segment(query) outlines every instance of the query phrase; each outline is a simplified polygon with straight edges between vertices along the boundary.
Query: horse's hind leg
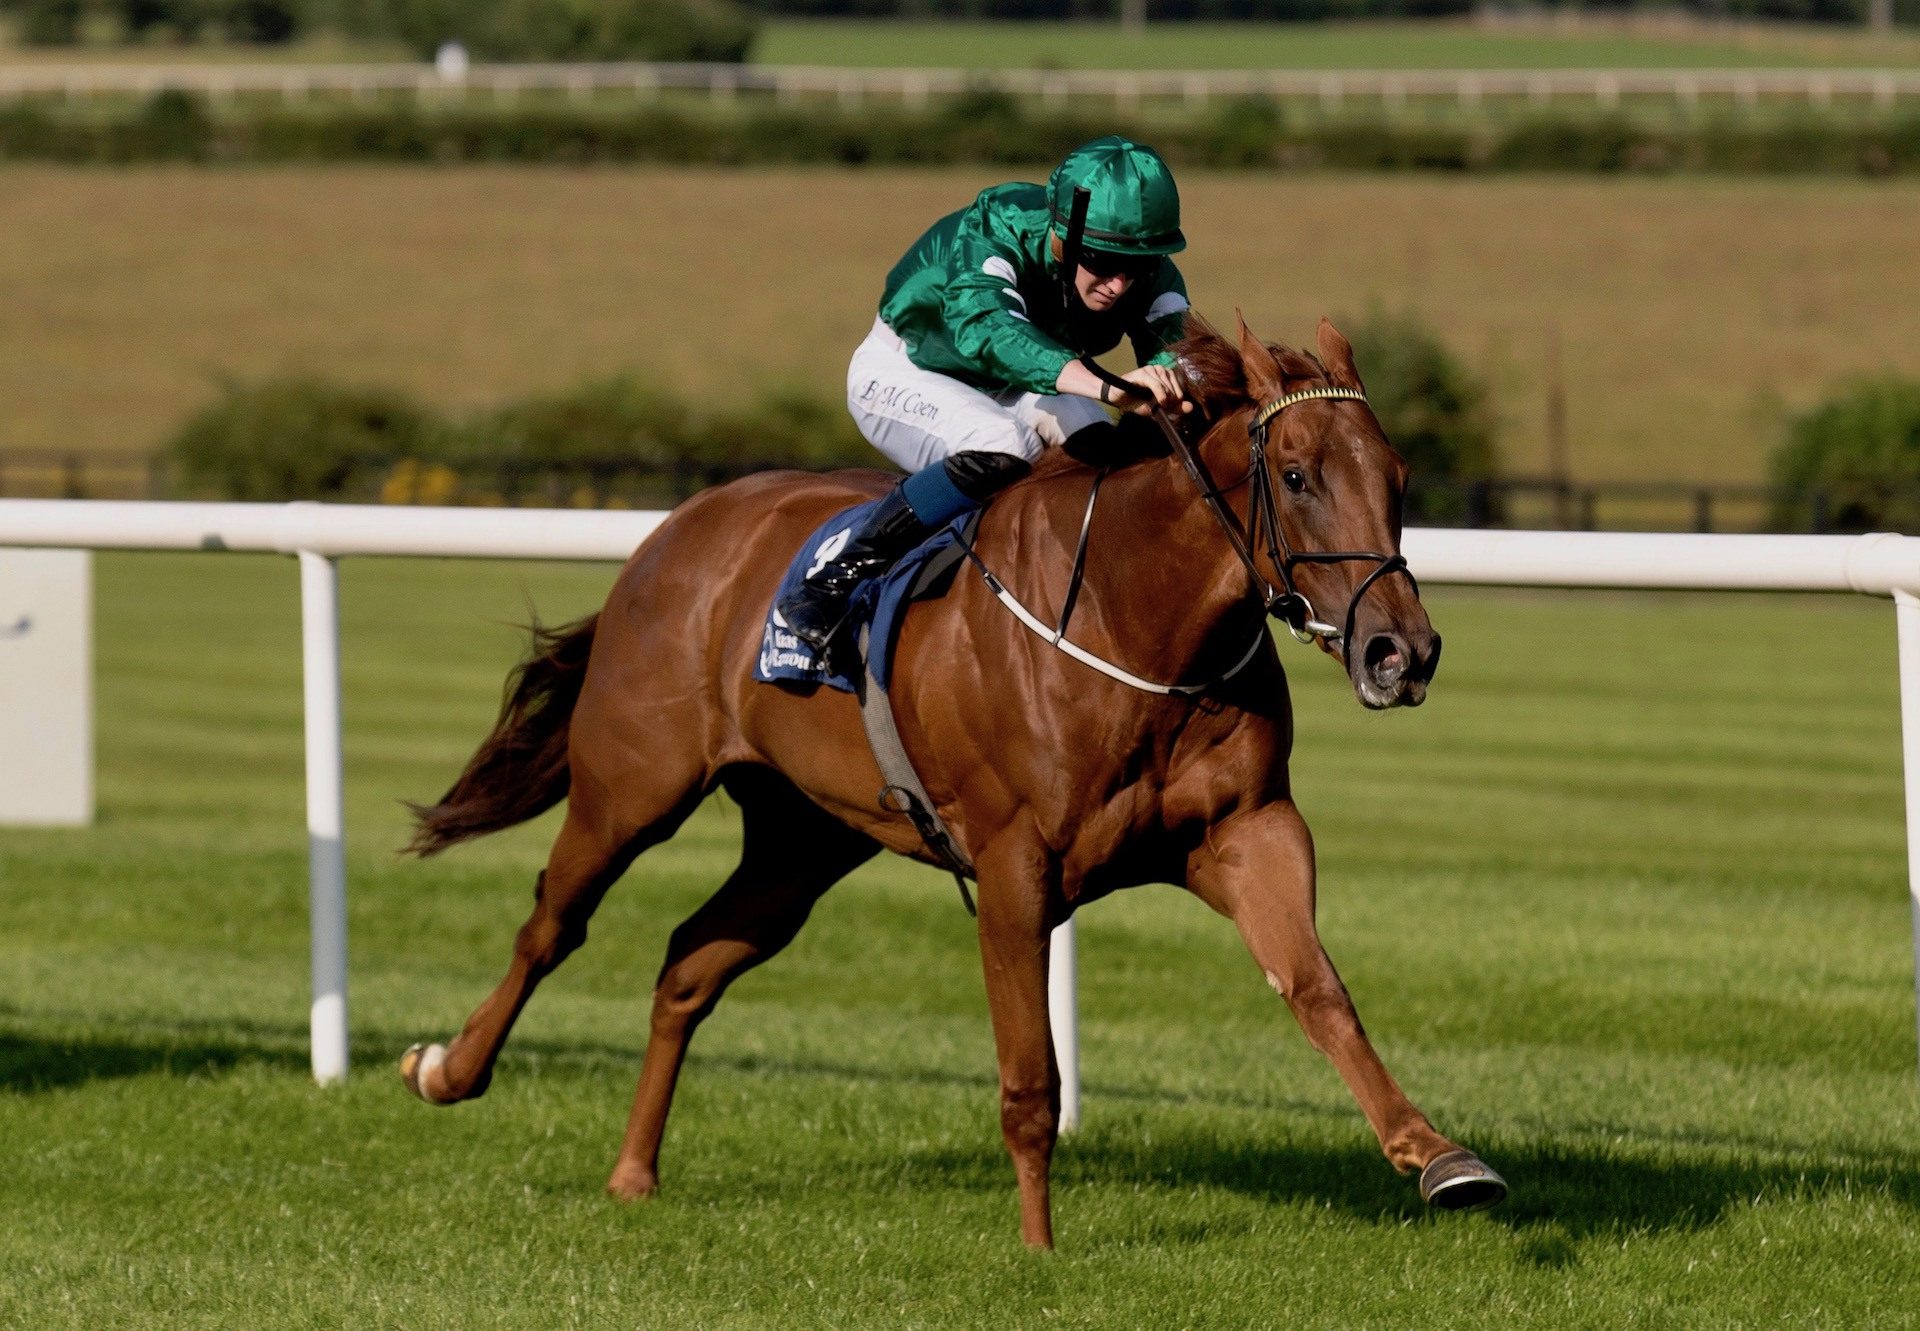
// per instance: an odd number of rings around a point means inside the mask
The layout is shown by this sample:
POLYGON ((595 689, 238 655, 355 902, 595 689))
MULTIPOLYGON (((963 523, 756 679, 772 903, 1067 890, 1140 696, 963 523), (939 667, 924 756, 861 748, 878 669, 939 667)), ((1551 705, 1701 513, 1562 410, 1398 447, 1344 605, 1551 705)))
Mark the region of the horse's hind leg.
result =
POLYGON ((844 875, 877 853, 878 844, 823 812, 782 777, 760 769, 740 769, 725 784, 742 806, 744 833, 743 859, 723 886, 673 932, 653 999, 650 1036, 626 1133, 607 1187, 614 1195, 629 1199, 652 1193, 658 1185, 658 1155, 674 1089, 691 1036, 735 978, 778 953, 796 936, 819 897, 844 875))
POLYGON ((517 1017, 538 984, 584 941, 589 919, 607 891, 640 852, 672 836, 703 795, 699 769, 690 761, 683 764, 661 763, 623 783, 607 784, 576 777, 564 824, 536 883, 534 909, 516 936, 512 960, 505 977, 444 1049, 437 1045, 409 1049, 400 1069, 409 1088, 430 1103, 447 1104, 477 1097, 486 1090, 497 1057, 517 1017))

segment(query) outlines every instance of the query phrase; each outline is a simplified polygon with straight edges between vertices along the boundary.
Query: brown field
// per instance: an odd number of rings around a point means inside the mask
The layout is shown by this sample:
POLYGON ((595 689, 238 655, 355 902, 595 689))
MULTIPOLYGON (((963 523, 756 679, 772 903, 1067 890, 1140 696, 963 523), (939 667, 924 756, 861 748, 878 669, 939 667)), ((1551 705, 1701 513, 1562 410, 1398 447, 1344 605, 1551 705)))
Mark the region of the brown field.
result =
MULTIPOLYGON (((472 405, 633 368, 711 401, 794 381, 834 394, 848 353, 870 320, 884 271, 920 226, 994 178, 986 168, 916 172, 512 169, 99 170, 0 169, 0 447, 146 451, 225 377, 296 371, 401 385, 442 406, 472 405)), ((1833 181, 1357 178, 1190 174, 1183 179, 1192 247, 1184 262, 1199 307, 1229 321, 1236 303, 1267 336, 1309 340, 1318 313, 1353 314, 1375 301, 1416 308, 1495 386, 1508 470, 1539 469, 1547 339, 1557 329, 1564 365, 1574 473, 1581 478, 1752 479, 1762 474, 1782 406, 1800 406, 1847 376, 1893 368, 1920 374, 1920 185, 1833 181)))

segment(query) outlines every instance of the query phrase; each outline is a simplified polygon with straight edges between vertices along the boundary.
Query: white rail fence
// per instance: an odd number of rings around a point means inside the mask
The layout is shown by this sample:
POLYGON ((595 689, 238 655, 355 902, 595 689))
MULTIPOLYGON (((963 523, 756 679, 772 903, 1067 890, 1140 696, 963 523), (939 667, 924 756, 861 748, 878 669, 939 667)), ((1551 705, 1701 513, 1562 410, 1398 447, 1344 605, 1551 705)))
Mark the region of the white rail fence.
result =
POLYGON ((506 103, 524 94, 557 93, 583 99, 599 94, 654 95, 668 91, 698 94, 723 103, 745 94, 785 101, 825 97, 853 106, 870 99, 923 107, 933 99, 988 86, 1057 106, 1075 99, 1099 99, 1126 111, 1149 99, 1203 106, 1217 98, 1308 98, 1331 110, 1352 102, 1374 102, 1392 108, 1409 101, 1450 101, 1469 108, 1494 99, 1521 100, 1538 107, 1569 100, 1614 108, 1626 97, 1662 98, 1688 109, 1711 99, 1749 108, 1766 99, 1824 107, 1845 99, 1889 110, 1902 98, 1920 97, 1920 68, 1792 69, 1197 70, 1193 71, 995 70, 651 63, 483 64, 450 76, 427 64, 22 64, 0 69, 0 99, 39 95, 73 99, 177 90, 210 97, 271 96, 293 102, 324 93, 364 99, 399 94, 424 99, 482 96, 506 103))
MULTIPOLYGON (((273 552, 297 556, 301 566, 313 994, 311 1021, 313 1074, 322 1083, 338 1081, 347 1073, 347 965, 336 559, 354 555, 623 561, 665 518, 665 513, 415 508, 310 504, 211 504, 0 499, 0 547, 273 552)), ((1920 538, 1888 534, 1847 536, 1647 534, 1410 529, 1403 550, 1423 583, 1592 588, 1846 592, 1892 597, 1896 608, 1908 851, 1917 991, 1920 987, 1920 538)), ((1050 1004, 1063 1082, 1063 1122, 1071 1127, 1080 1114, 1072 923, 1056 933, 1050 1004)))

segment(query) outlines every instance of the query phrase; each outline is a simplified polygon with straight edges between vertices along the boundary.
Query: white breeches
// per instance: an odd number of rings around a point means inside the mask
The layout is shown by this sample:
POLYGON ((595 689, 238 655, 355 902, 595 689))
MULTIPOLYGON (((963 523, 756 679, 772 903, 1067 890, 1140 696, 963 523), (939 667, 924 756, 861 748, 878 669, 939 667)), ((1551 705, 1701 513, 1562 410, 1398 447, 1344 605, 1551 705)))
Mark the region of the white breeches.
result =
POLYGON ((848 372, 848 407, 863 436, 897 465, 911 473, 958 452, 975 450, 1014 454, 1033 462, 1047 445, 1057 445, 1086 426, 1112 419, 1099 403, 1077 396, 1040 394, 1013 389, 994 395, 945 375, 913 365, 900 338, 878 318, 854 354, 848 372))

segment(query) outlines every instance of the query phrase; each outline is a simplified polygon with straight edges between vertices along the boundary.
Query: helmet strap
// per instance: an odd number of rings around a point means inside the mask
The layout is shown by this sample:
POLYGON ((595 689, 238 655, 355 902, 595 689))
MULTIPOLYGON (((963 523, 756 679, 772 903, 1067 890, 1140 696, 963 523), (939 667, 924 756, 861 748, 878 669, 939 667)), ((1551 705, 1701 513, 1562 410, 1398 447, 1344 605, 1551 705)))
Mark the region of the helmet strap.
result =
POLYGON ((1062 272, 1061 278, 1063 306, 1067 319, 1067 326, 1073 333, 1073 350, 1081 350, 1078 336, 1081 306, 1077 285, 1077 277, 1092 192, 1084 186, 1074 188, 1066 235, 1063 241, 1062 272))

